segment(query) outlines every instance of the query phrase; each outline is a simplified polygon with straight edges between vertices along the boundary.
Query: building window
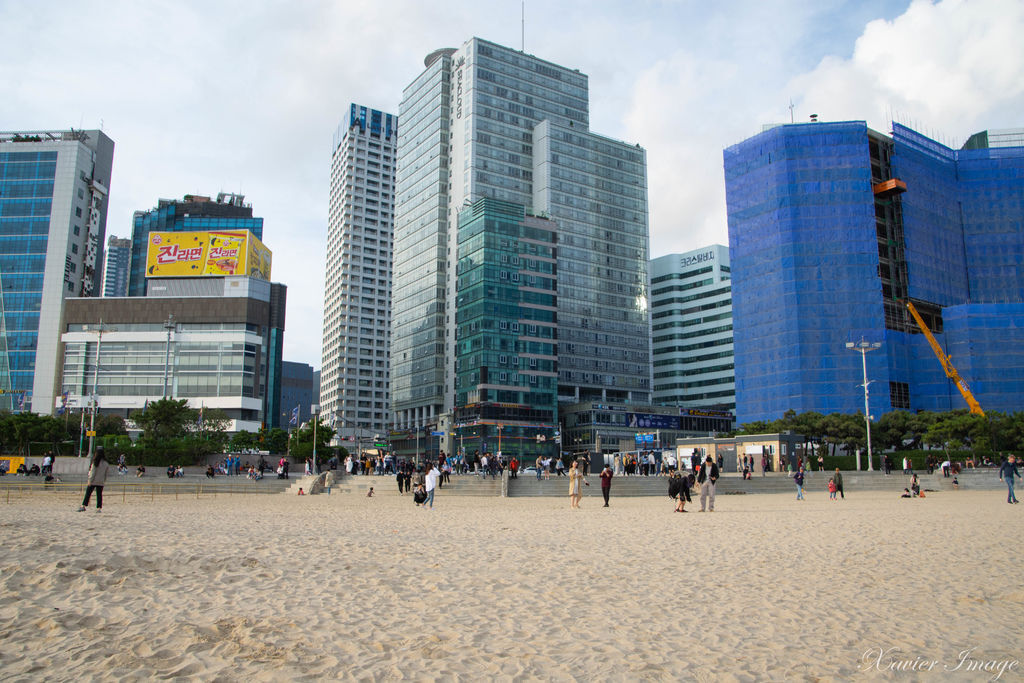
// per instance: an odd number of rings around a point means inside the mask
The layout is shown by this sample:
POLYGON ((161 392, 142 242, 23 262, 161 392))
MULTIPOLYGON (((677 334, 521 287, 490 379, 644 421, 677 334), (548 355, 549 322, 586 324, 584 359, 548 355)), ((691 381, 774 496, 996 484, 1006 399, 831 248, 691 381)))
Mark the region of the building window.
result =
POLYGON ((890 399, 893 409, 902 410, 910 410, 909 384, 905 382, 894 382, 890 381, 890 399))

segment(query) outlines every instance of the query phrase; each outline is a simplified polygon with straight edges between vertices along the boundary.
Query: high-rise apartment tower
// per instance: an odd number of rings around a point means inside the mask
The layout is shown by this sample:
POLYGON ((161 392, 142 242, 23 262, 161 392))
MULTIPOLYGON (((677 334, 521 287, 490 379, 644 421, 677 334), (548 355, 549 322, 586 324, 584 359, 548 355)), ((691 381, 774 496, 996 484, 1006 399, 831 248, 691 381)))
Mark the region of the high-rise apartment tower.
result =
POLYGON ((319 401, 324 417, 344 439, 386 431, 389 424, 388 381, 388 360, 390 329, 391 268, 396 146, 398 135, 396 116, 352 103, 348 116, 334 137, 331 176, 323 324, 322 364, 319 401))

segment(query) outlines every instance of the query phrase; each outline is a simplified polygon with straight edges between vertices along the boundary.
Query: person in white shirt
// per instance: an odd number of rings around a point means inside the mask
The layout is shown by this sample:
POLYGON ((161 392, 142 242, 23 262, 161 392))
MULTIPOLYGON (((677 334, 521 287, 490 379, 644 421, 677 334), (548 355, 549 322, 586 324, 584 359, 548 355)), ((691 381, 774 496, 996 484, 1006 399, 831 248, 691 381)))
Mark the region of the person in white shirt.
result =
POLYGON ((437 469, 433 467, 430 463, 426 463, 425 485, 427 496, 424 506, 432 509, 435 489, 437 485, 439 473, 437 469))

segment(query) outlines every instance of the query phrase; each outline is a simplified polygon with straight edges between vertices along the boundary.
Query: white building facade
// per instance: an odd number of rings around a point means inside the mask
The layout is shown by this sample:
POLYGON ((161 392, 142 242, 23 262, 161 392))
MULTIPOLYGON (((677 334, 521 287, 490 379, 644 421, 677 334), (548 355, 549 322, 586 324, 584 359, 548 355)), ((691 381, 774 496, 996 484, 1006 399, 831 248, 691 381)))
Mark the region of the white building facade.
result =
POLYGON ((735 411, 735 379, 733 353, 732 306, 728 247, 718 244, 679 254, 672 254, 652 259, 650 265, 654 391, 654 404, 724 411, 735 411))
POLYGON ((343 439, 357 438, 363 434, 386 431, 389 424, 389 352, 391 317, 391 271, 396 147, 398 136, 396 116, 352 103, 348 116, 335 135, 332 159, 324 299, 322 358, 319 401, 321 413, 343 439))

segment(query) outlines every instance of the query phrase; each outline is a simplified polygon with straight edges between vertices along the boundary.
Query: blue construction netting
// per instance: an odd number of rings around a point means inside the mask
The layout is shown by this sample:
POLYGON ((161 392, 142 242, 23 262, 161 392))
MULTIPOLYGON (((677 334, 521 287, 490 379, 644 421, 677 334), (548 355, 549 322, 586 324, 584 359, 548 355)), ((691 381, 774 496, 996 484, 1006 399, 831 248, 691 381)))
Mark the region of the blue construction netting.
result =
MULTIPOLYGON (((865 122, 779 125, 724 151, 732 273, 737 422, 778 419, 786 410, 853 413, 863 410, 861 357, 844 345, 861 338, 884 345, 866 357, 871 388, 870 412, 876 417, 897 407, 941 411, 967 407, 923 335, 885 324, 879 253, 885 241, 899 236, 877 233, 868 133, 865 122)), ((954 151, 899 124, 893 124, 891 175, 907 184, 900 200, 909 297, 942 307, 944 330, 935 335, 985 409, 1020 410, 1024 391, 1024 273, 1024 147, 954 151)))
MULTIPOLYGON (((852 413, 863 408, 861 357, 844 346, 850 340, 882 341, 886 336, 878 275, 878 257, 866 122, 778 126, 724 151, 732 273, 738 423, 780 417, 786 410, 852 413)), ((870 378, 888 382, 884 352, 867 355, 870 378)), ((871 398, 872 412, 883 412, 890 405, 888 391, 876 388, 871 398)))

